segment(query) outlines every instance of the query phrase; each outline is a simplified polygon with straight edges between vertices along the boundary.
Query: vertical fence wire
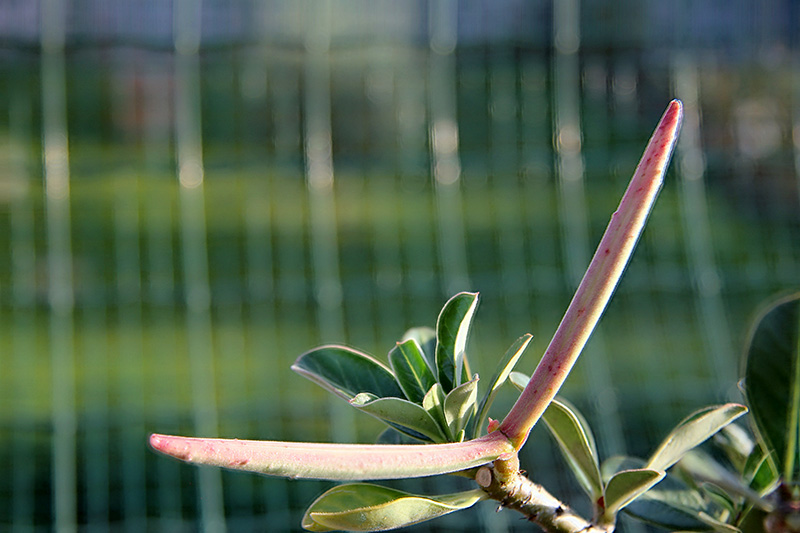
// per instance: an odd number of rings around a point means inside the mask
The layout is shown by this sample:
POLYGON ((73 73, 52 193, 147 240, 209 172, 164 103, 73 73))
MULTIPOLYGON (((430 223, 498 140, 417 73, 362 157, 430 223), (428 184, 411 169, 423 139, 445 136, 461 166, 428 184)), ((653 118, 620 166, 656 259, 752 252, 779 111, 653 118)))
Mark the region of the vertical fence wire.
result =
MULTIPOLYGON (((488 67, 488 90, 487 101, 489 116, 489 141, 490 147, 488 171, 491 177, 491 187, 495 207, 493 211, 495 218, 493 224, 496 228, 499 252, 497 265, 500 271, 500 283, 507 326, 515 326, 521 318, 529 315, 525 305, 531 294, 528 288, 524 235, 520 221, 525 215, 524 207, 529 191, 520 185, 519 166, 522 160, 516 150, 522 145, 517 126, 518 111, 522 106, 517 94, 517 81, 518 71, 512 57, 507 53, 498 52, 488 67)), ((522 331, 511 331, 506 326, 502 333, 512 338, 522 331)))
MULTIPOLYGON (((430 172, 428 165, 428 110, 426 104, 426 96, 431 89, 414 77, 402 72, 397 76, 395 105, 398 129, 397 138, 396 171, 401 181, 401 188, 399 196, 403 214, 414 208, 420 209, 420 203, 425 207, 424 214, 428 213, 429 196, 420 193, 425 190, 426 179, 430 172), (419 154, 427 154, 424 158, 419 154)), ((400 236, 400 250, 403 274, 403 288, 410 298, 410 307, 412 324, 404 324, 408 326, 421 325, 419 315, 413 312, 417 303, 421 306, 440 293, 441 289, 434 276, 436 270, 436 248, 430 237, 430 229, 424 224, 415 223, 414 217, 402 216, 399 230, 400 236)), ((424 71, 429 52, 414 50, 408 67, 414 71, 424 71)))
POLYGON ((703 325, 704 351, 709 357, 710 375, 714 376, 719 397, 724 398, 737 379, 737 367, 730 362, 731 354, 735 353, 732 343, 732 338, 722 299, 722 281, 716 265, 704 178, 705 165, 701 142, 700 106, 697 67, 688 58, 679 56, 675 58, 674 73, 675 94, 684 103, 684 116, 681 133, 676 150, 676 166, 680 175, 683 225, 688 258, 694 284, 696 307, 703 325))
POLYGON ((141 291, 139 241, 139 226, 140 222, 138 176, 123 176, 117 187, 115 202, 115 269, 117 277, 118 317, 120 331, 117 351, 121 365, 132 370, 131 375, 125 376, 119 383, 120 406, 119 410, 125 423, 120 429, 122 448, 120 452, 125 459, 122 464, 123 474, 123 511, 126 529, 133 531, 146 530, 146 510, 145 506, 146 492, 144 471, 140 466, 145 463, 145 448, 137 444, 137 440, 147 433, 143 416, 145 411, 143 385, 136 371, 143 365, 143 354, 141 291))
POLYGON ((32 130, 32 101, 22 80, 14 80, 9 105, 9 150, 12 158, 8 178, 12 185, 14 194, 9 214, 10 252, 12 256, 9 281, 11 287, 12 325, 10 362, 8 370, 14 378, 11 397, 15 398, 16 408, 12 420, 10 515, 13 530, 23 531, 32 529, 35 521, 36 469, 41 460, 33 443, 35 430, 33 419, 34 407, 27 394, 35 381, 35 373, 31 370, 30 359, 36 351, 36 271, 37 253, 35 245, 35 221, 33 203, 34 188, 32 162, 28 156, 32 130))
POLYGON ((57 530, 67 533, 77 530, 77 443, 77 424, 75 378, 75 362, 73 330, 74 295, 70 227, 70 187, 68 139, 67 131, 66 70, 64 53, 66 14, 65 2, 58 0, 48 0, 41 3, 41 37, 42 119, 43 123, 42 144, 44 163, 47 238, 48 300, 51 312, 49 330, 52 384, 52 454, 54 523, 57 530))
MULTIPOLYGON (((118 358, 119 366, 126 370, 117 381, 113 396, 119 396, 119 412, 124 423, 112 434, 121 436, 119 454, 126 459, 122 463, 122 513, 125 529, 132 532, 147 529, 146 501, 147 497, 145 471, 141 466, 145 464, 146 448, 136 442, 146 433, 145 395, 141 369, 144 365, 143 294, 141 274, 143 267, 140 254, 141 225, 140 200, 140 178, 138 169, 130 168, 114 176, 113 218, 113 260, 110 265, 115 274, 114 293, 117 305, 116 325, 108 327, 119 330, 113 352, 118 358)), ((128 95, 122 80, 129 81, 130 75, 124 75, 124 67, 113 65, 120 74, 118 82, 110 87, 111 117, 113 125, 120 129, 124 121, 123 115, 128 95)), ((126 66, 137 64, 136 54, 121 55, 117 60, 126 66)), ((108 474, 95 459, 93 469, 107 478, 108 474)))
MULTIPOLYGON (((404 203, 398 201, 386 202, 389 198, 398 199, 402 189, 402 173, 396 168, 397 162, 393 163, 395 176, 382 167, 381 160, 365 163, 365 187, 368 197, 376 198, 376 202, 364 202, 365 215, 375 221, 370 236, 374 266, 372 279, 376 285, 373 294, 374 300, 368 308, 376 313, 375 324, 377 346, 391 346, 391 335, 396 334, 398 328, 402 328, 404 320, 402 290, 403 281, 402 252, 403 241, 398 223, 404 203), (395 305, 381 305, 385 302, 393 302, 395 305)), ((406 49, 401 48, 391 54, 387 65, 381 56, 373 56, 366 67, 366 95, 371 117, 381 117, 385 108, 393 109, 392 117, 388 122, 389 132, 379 130, 387 123, 377 120, 370 121, 369 135, 377 137, 384 135, 395 142, 396 151, 401 147, 399 138, 400 120, 396 102, 401 72, 411 68, 411 62, 406 49)))
MULTIPOLYGON (((318 323, 320 336, 328 342, 345 342, 345 336, 339 251, 334 180, 333 145, 331 121, 330 69, 331 23, 332 3, 328 0, 321 2, 309 1, 306 13, 308 17, 304 39, 306 57, 303 82, 305 171, 310 210, 309 215, 312 260, 318 323)), ((353 439, 354 431, 352 410, 339 402, 331 403, 331 437, 334 442, 345 442, 353 439)))
MULTIPOLYGON (((88 255, 105 255, 103 229, 95 225, 86 224, 87 218, 82 216, 81 208, 76 205, 72 211, 71 220, 73 234, 81 238, 75 238, 73 251, 76 267, 76 287, 81 287, 76 302, 76 369, 90 369, 106 379, 93 379, 87 382, 80 382, 80 371, 76 376, 76 380, 80 385, 78 398, 81 406, 79 413, 79 433, 77 453, 80 498, 76 503, 79 509, 83 507, 81 500, 85 501, 86 522, 90 522, 99 530, 109 527, 114 499, 112 494, 113 476, 110 465, 114 464, 116 444, 121 444, 120 448, 128 446, 114 437, 123 433, 126 423, 134 424, 131 418, 120 424, 114 414, 111 399, 116 394, 120 368, 116 366, 109 331, 113 328, 109 313, 110 305, 105 287, 101 284, 83 285, 83 270, 86 266, 81 259, 88 255)), ((92 266, 92 273, 98 275, 114 268, 103 260, 102 264, 92 266)), ((83 185, 73 174, 73 197, 78 201, 83 185)), ((97 213, 104 211, 105 206, 93 206, 97 213)), ((119 481, 126 486, 128 479, 122 475, 119 481)), ((130 466, 123 465, 120 471, 130 466)), ((133 455, 131 464, 137 459, 133 455)))
POLYGON ((433 0, 429 5, 429 32, 430 44, 428 89, 430 126, 431 173, 434 181, 437 206, 437 233, 443 283, 447 294, 454 294, 470 287, 467 263, 462 195, 461 190, 461 164, 459 158, 459 133, 457 117, 455 84, 456 80, 455 53, 457 42, 457 26, 458 4, 452 0, 433 0))
MULTIPOLYGON (((176 219, 176 210, 171 192, 172 160, 169 123, 174 105, 168 96, 173 70, 173 61, 162 56, 145 54, 142 67, 143 84, 142 92, 143 119, 141 129, 142 184, 147 184, 142 194, 141 214, 144 260, 142 264, 144 279, 141 295, 147 303, 147 330, 144 340, 144 348, 148 353, 165 354, 178 354, 178 321, 175 274, 177 269, 177 255, 171 231, 176 219)), ((181 512, 183 493, 189 487, 183 487, 181 481, 181 465, 166 461, 155 461, 154 476, 158 482, 147 498, 156 502, 158 524, 165 530, 177 528, 182 520, 181 512)), ((182 377, 183 359, 175 355, 164 359, 147 390, 154 403, 160 403, 153 421, 152 431, 162 431, 161 427, 173 427, 180 416, 173 414, 178 410, 169 404, 175 401, 178 375, 182 377)))
MULTIPOLYGON (((272 180, 276 178, 276 172, 273 167, 275 160, 272 154, 266 156, 267 164, 254 176, 248 176, 244 184, 242 212, 244 257, 244 271, 248 313, 245 319, 249 327, 248 351, 252 358, 269 360, 258 365, 254 360, 252 367, 256 369, 275 368, 275 353, 268 353, 267 347, 274 347, 276 343, 276 314, 274 306, 276 283, 272 266, 275 261, 275 252, 272 240, 272 180)), ((270 105, 269 92, 273 81, 264 56, 270 45, 266 35, 259 35, 259 41, 255 48, 249 51, 242 62, 238 88, 245 108, 264 106, 268 109, 270 105)), ((291 506, 285 481, 276 479, 261 485, 261 490, 254 491, 254 507, 259 508, 265 507, 270 517, 270 522, 276 530, 290 528, 286 511, 291 506)), ((260 388, 253 389, 258 394, 279 390, 280 380, 279 372, 261 371, 255 381, 260 388)), ((276 409, 261 409, 268 419, 259 419, 259 425, 266 427, 275 427, 279 419, 276 409)), ((275 438, 271 432, 263 432, 265 438, 275 438)), ((267 13, 261 13, 258 17, 266 21, 267 13)), ((251 141, 246 135, 242 142, 251 141)))
MULTIPOLYGON (((790 121, 793 158, 794 186, 796 197, 796 205, 800 206, 800 59, 794 55, 791 65, 791 75, 790 92, 791 110, 790 121)), ((800 239, 794 238, 794 245, 788 252, 789 257, 786 261, 791 265, 796 265, 785 270, 786 280, 791 279, 791 271, 796 271, 798 262, 800 262, 800 239)))
MULTIPOLYGON (((567 282, 572 287, 577 287, 590 258, 592 244, 589 238, 589 219, 585 193, 580 106, 580 66, 578 53, 580 48, 580 5, 578 0, 569 0, 554 3, 554 26, 553 30, 554 46, 553 74, 554 142, 557 177, 559 185, 559 211, 563 240, 567 282)), ((600 437, 600 448, 609 455, 623 453, 625 449, 617 396, 614 390, 602 331, 594 331, 590 346, 591 354, 583 360, 587 387, 599 420, 604 421, 596 427, 600 437)))
MULTIPOLYGON (((219 427, 216 399, 216 385, 211 313, 211 295, 209 280, 201 126, 199 54, 201 23, 201 1, 176 3, 175 22, 176 81, 175 86, 175 128, 179 189, 182 255, 186 309, 186 331, 192 390, 192 400, 194 415, 194 428, 198 435, 216 435, 219 427)), ((222 473, 216 469, 198 469, 198 500, 203 528, 206 532, 226 531, 222 490, 222 473)))
MULTIPOLYGON (((791 81, 790 85, 791 115, 790 120, 793 157, 795 180, 795 185, 798 203, 800 206, 800 58, 795 56, 791 64, 791 81)), ((800 260, 800 255, 794 257, 795 264, 799 258, 800 260)), ((793 252, 800 254, 800 249, 793 252)))

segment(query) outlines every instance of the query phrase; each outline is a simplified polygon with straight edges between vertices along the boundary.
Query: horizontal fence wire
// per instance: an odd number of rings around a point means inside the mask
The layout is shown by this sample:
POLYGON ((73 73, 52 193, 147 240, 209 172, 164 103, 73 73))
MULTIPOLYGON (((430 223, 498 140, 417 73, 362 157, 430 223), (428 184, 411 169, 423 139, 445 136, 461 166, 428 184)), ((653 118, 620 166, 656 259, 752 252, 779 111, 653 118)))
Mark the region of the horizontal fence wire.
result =
MULTIPOLYGON (((297 356, 320 343, 345 343, 383 358, 408 327, 433 324, 446 299, 462 289, 482 293, 468 355, 479 376, 492 376, 495 362, 518 336, 533 332, 535 341, 517 369, 530 374, 555 328, 665 106, 675 96, 686 105, 683 133, 659 200, 624 279, 563 392, 594 424, 602 454, 647 455, 677 420, 708 403, 740 399, 738 363, 751 319, 768 298, 800 287, 800 187, 795 36, 774 12, 736 4, 724 25, 695 5, 682 15, 663 13, 651 2, 585 3, 503 1, 504 11, 479 2, 221 2, 149 3, 139 11, 119 0, 117 11, 101 2, 10 3, 0 7, 0 472, 0 531, 299 531, 303 508, 332 484, 195 468, 150 452, 146 440, 151 432, 253 439, 372 442, 383 428, 288 369, 297 356)), ((536 427, 521 459, 531 476, 581 511, 589 509, 545 431, 536 427)), ((410 531, 524 531, 531 525, 483 504, 410 531)), ((425 479, 393 483, 414 493, 444 493, 464 487, 457 479, 425 479)), ((516 393, 501 392, 493 417, 501 417, 516 393)))

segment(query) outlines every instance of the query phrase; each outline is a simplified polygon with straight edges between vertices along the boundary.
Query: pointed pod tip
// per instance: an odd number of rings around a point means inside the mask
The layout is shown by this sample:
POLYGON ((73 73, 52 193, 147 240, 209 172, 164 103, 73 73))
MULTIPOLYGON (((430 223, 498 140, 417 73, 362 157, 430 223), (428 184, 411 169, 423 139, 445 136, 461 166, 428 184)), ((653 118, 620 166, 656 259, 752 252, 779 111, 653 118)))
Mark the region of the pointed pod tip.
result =
POLYGON ((159 434, 150 434, 149 442, 151 447, 157 450, 160 450, 162 446, 164 440, 164 436, 159 434))
POLYGON ((188 460, 189 456, 188 447, 184 438, 158 434, 151 434, 149 441, 150 446, 157 451, 177 458, 183 460, 188 460))
POLYGON ((664 128, 677 129, 682 121, 683 113, 683 103, 678 99, 673 99, 669 104, 661 120, 661 127, 664 128))

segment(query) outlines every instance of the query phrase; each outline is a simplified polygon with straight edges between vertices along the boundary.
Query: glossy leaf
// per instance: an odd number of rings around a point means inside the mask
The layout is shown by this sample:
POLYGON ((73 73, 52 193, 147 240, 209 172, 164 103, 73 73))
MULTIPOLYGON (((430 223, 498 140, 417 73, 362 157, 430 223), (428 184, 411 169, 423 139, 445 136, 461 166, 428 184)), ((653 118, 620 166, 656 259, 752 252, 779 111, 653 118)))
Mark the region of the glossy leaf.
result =
POLYGON ((321 495, 307 510, 302 520, 301 526, 310 531, 383 531, 411 525, 442 516, 446 514, 468 508, 485 498, 485 493, 479 489, 453 494, 434 496, 420 496, 389 488, 370 484, 347 484, 335 487, 321 495))
POLYGON ((436 360, 435 356, 436 352, 436 332, 433 328, 427 327, 416 327, 408 330, 404 335, 401 341, 402 342, 412 339, 414 339, 420 347, 431 368, 436 370, 436 360))
POLYGON ((470 427, 468 432, 471 438, 476 437, 480 432, 484 421, 488 416, 488 412, 499 389, 504 385, 512 371, 532 339, 533 335, 527 334, 518 339, 506 352, 499 364, 486 392, 479 405, 478 413, 470 427))
POLYGON ((326 345, 314 349, 301 355, 291 367, 294 371, 349 401, 354 396, 363 392, 371 393, 379 397, 405 397, 390 369, 368 354, 344 346, 334 345, 326 345))
POLYGON ((698 492, 688 487, 674 476, 668 474, 660 483, 660 485, 649 490, 633 501, 624 509, 626 513, 645 521, 673 531, 708 531, 713 528, 706 522, 700 519, 701 514, 708 515, 710 510, 708 502, 704 501, 698 492))
POLYGON ((444 410, 445 420, 451 436, 457 441, 462 440, 464 435, 462 433, 470 418, 475 413, 477 397, 477 391, 478 377, 461 385, 449 392, 445 397, 443 406, 444 410))
POLYGON ((734 495, 728 493, 725 489, 709 482, 700 484, 700 488, 710 501, 714 502, 719 507, 723 509, 727 515, 734 515, 737 511, 737 503, 733 501, 734 495))
POLYGON ((698 518, 712 529, 718 533, 741 533, 741 530, 737 527, 726 523, 706 513, 698 513, 698 518))
POLYGON ((662 471, 658 471, 647 469, 637 469, 635 470, 624 470, 613 475, 608 482, 605 488, 605 513, 607 517, 614 517, 621 510, 646 492, 663 479, 666 474, 662 471))
POLYGON ((224 439, 192 438, 154 434, 150 439, 151 446, 158 451, 184 461, 192 463, 293 478, 339 480, 397 479, 428 476, 464 470, 485 464, 513 452, 513 448, 507 438, 498 431, 473 440, 459 443, 411 445, 384 445, 332 444, 224 439))
POLYGON ((454 441, 454 436, 450 432, 444 412, 444 406, 445 396, 439 383, 435 383, 423 398, 422 406, 448 435, 448 440, 454 441))
POLYGON ((606 482, 617 473, 626 470, 635 470, 645 468, 645 461, 638 457, 626 456, 612 456, 602 462, 601 467, 601 473, 602 479, 606 482))
POLYGON ((762 315, 751 335, 745 362, 745 390, 748 404, 761 436, 774 454, 778 469, 786 481, 794 483, 800 481, 800 414, 800 294, 776 302, 762 315))
POLYGON ((396 345, 389 353, 389 360, 398 383, 402 389, 407 399, 420 405, 428 390, 436 383, 436 378, 418 343, 415 339, 409 339, 396 345))
POLYGON ((438 380, 446 394, 463 382, 464 364, 465 351, 470 327, 478 301, 478 294, 462 292, 454 296, 445 304, 438 317, 436 331, 437 336, 436 355, 436 365, 438 372, 438 380))
POLYGON ((714 436, 714 441, 715 445, 722 449, 732 466, 739 472, 743 471, 746 462, 754 449, 757 445, 754 440, 752 434, 737 423, 730 423, 714 436))
POLYGON ((773 457, 764 451, 761 444, 757 444, 753 449, 743 468, 742 477, 749 482, 749 487, 756 492, 763 496, 771 492, 779 482, 780 476, 773 461, 773 457))
POLYGON ((687 453, 681 460, 679 464, 681 471, 687 473, 695 483, 711 484, 724 490, 731 497, 735 496, 741 498, 758 507, 764 508, 765 502, 757 492, 747 485, 746 479, 734 474, 711 456, 703 451, 695 449, 687 453))
POLYGON ((509 374, 509 380, 515 388, 516 388, 520 391, 523 391, 527 385, 531 377, 521 372, 514 371, 509 374))
POLYGON ((725 404, 720 406, 710 407, 697 411, 680 422, 670 433, 651 457, 646 467, 655 470, 666 470, 680 459, 687 452, 700 444, 716 433, 723 427, 747 412, 747 408, 738 404, 725 404))
POLYGON ((542 418, 556 440, 562 453, 581 486, 594 502, 603 494, 603 484, 600 473, 598 456, 595 441, 591 431, 586 421, 575 408, 563 400, 555 399, 550 403, 542 418))
POLYGON ((399 398, 379 398, 368 393, 360 393, 350 401, 351 405, 364 412, 390 423, 398 425, 401 431, 406 428, 412 430, 411 436, 415 436, 413 432, 423 435, 433 442, 445 442, 447 439, 437 423, 421 405, 399 398))

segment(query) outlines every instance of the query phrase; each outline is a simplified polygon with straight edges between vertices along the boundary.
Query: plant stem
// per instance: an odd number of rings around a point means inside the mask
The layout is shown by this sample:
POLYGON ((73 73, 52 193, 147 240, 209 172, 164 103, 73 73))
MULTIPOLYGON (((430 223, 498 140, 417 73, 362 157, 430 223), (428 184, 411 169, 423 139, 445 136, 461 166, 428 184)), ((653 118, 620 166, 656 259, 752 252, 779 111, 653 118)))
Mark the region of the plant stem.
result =
POLYGON ((493 467, 481 467, 476 474, 476 481, 491 498, 500 502, 501 507, 515 510, 523 514, 530 520, 538 524, 541 528, 549 533, 612 533, 616 527, 613 523, 602 525, 593 524, 577 514, 570 508, 562 503, 543 488, 523 475, 516 469, 509 471, 506 464, 499 468, 497 464, 493 467))
POLYGON ((674 99, 669 105, 649 142, 617 210, 613 215, 590 264, 555 334, 528 384, 513 407, 498 428, 520 450, 531 429, 538 420, 565 380, 610 299, 634 249, 659 190, 676 141, 682 117, 682 103, 674 99))

